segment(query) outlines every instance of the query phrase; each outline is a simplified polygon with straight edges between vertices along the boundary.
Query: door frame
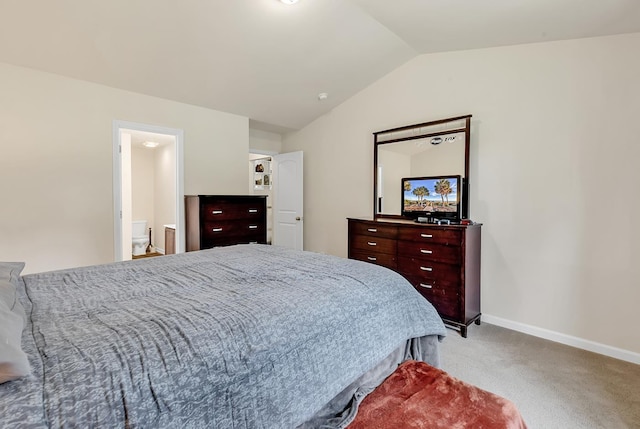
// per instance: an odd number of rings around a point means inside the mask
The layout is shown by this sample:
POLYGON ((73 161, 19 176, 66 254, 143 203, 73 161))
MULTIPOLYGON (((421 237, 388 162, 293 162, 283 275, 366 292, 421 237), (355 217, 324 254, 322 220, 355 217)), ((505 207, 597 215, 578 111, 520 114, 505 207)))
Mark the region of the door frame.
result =
POLYGON ((176 183, 175 208, 176 230, 176 253, 181 253, 185 251, 184 206, 183 202, 184 198, 184 151, 183 146, 184 130, 119 120, 113 120, 113 204, 114 210, 113 214, 114 222, 114 261, 122 261, 124 256, 122 252, 122 235, 123 231, 122 220, 122 170, 121 147, 121 130, 129 130, 169 135, 175 138, 176 183))

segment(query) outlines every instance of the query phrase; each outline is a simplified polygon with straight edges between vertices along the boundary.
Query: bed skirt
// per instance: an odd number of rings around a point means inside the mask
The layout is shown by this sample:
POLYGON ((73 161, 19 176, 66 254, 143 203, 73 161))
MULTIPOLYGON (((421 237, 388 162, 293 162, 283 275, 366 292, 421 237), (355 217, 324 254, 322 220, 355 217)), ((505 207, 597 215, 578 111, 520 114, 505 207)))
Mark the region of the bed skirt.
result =
POLYGON ((410 339, 396 349, 381 362, 353 382, 316 414, 312 419, 297 427, 297 429, 320 429, 324 428, 339 429, 345 428, 354 420, 360 404, 363 400, 369 394, 397 369, 400 364, 408 360, 424 361, 434 366, 439 366, 440 361, 439 352, 439 335, 431 335, 423 337, 410 339))

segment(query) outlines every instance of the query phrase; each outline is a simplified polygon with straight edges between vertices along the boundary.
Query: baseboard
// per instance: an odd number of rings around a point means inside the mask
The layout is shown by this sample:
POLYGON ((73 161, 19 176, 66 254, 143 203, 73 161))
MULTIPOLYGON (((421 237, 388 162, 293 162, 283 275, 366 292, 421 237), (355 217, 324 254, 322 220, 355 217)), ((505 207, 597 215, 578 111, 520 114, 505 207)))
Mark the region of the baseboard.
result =
POLYGON ((155 251, 158 253, 162 254, 163 255, 165 254, 165 250, 163 248, 155 247, 155 251))
POLYGON ((636 364, 640 364, 640 353, 637 353, 576 337, 545 329, 486 314, 482 314, 482 321, 491 324, 559 343, 589 351, 636 364))

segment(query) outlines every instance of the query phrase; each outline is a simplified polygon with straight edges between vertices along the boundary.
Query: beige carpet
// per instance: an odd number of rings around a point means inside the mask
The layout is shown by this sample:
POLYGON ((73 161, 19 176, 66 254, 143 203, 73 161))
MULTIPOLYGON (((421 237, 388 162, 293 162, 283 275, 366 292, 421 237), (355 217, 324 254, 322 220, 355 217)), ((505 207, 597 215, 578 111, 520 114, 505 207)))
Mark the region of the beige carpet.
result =
POLYGON ((530 429, 543 429, 604 428, 608 429, 629 428, 640 429, 640 366, 484 323, 480 326, 470 325, 467 339, 462 338, 457 332, 450 330, 441 347, 441 358, 442 368, 453 376, 511 400, 519 409, 530 429))

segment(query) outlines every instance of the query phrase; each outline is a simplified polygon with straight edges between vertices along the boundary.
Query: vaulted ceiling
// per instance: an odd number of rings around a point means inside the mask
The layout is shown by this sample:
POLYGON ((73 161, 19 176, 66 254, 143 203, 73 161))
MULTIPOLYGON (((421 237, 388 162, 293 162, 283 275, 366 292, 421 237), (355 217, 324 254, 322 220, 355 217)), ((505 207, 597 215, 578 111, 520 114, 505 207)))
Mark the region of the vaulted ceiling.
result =
POLYGON ((301 128, 402 64, 420 54, 636 32, 640 32, 640 0, 301 0, 290 7, 277 0, 187 0, 173 1, 151 0, 0 0, 0 61, 132 91, 250 117, 255 127, 278 132, 301 128), (328 93, 327 100, 318 100, 318 93, 328 93))

